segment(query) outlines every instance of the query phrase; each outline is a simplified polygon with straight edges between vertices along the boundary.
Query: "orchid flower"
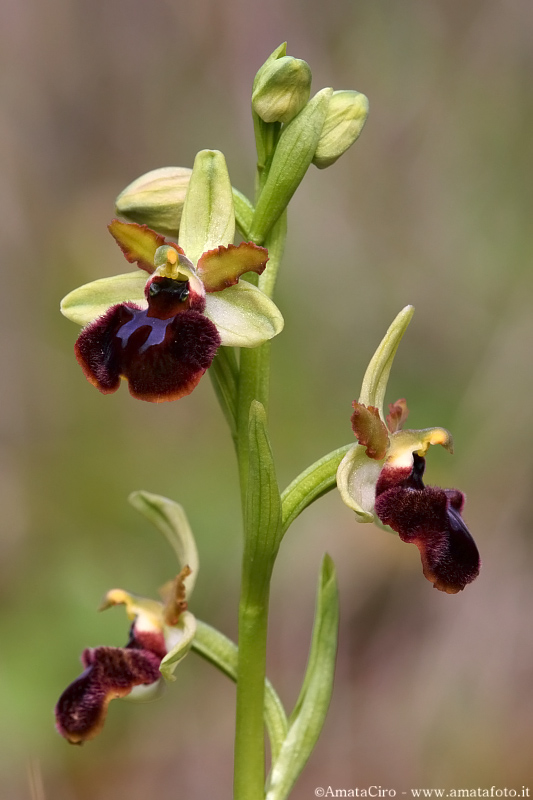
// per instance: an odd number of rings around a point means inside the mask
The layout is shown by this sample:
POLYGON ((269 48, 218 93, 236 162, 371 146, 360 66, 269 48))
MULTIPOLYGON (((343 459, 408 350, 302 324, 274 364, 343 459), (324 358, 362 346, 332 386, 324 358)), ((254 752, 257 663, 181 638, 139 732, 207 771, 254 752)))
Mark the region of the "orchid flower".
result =
POLYGON ((196 386, 221 346, 256 347, 278 334, 283 329, 283 319, 273 300, 242 276, 248 272, 262 273, 268 262, 268 251, 250 242, 233 245, 235 221, 231 186, 222 154, 212 151, 198 153, 190 180, 179 232, 179 244, 169 241, 146 226, 114 220, 109 229, 129 262, 138 264, 139 271, 97 280, 73 291, 64 298, 60 307, 63 314, 84 327, 75 345, 75 354, 88 380, 104 394, 116 392, 123 377, 128 381, 130 393, 136 398, 156 402, 178 399, 190 393, 196 386))
POLYGON ((337 484, 344 502, 354 511, 358 522, 377 522, 398 533, 402 541, 415 544, 420 551, 424 575, 438 590, 455 594, 478 576, 480 567, 479 553, 462 517, 465 498, 461 491, 423 485, 425 455, 430 445, 439 444, 453 453, 453 441, 450 433, 442 427, 419 430, 400 430, 408 415, 406 402, 402 399, 389 406, 390 413, 384 418, 383 405, 389 374, 397 348, 414 312, 409 305, 395 319, 371 361, 365 375, 359 400, 353 403, 352 428, 358 441, 343 458, 337 471, 337 484))
POLYGON ((84 670, 63 692, 56 706, 56 728, 72 744, 80 744, 93 738, 102 730, 111 700, 119 698, 150 700, 160 693, 164 680, 174 681, 173 673, 177 665, 188 653, 196 632, 196 619, 188 610, 188 602, 196 580, 199 564, 195 541, 183 508, 169 499, 145 492, 134 492, 129 501, 164 533, 175 552, 182 569, 174 580, 167 583, 161 590, 163 602, 137 596, 120 589, 113 589, 106 594, 100 610, 104 610, 117 605, 124 605, 129 619, 132 620, 128 642, 124 647, 101 646, 84 650, 81 659, 84 670))

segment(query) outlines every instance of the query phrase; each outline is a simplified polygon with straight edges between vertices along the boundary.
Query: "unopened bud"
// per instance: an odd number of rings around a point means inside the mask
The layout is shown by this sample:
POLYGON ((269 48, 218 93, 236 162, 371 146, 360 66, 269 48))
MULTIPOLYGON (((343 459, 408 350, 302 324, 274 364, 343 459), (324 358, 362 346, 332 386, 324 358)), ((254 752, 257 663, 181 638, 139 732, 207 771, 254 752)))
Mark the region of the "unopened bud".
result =
POLYGON ((311 71, 308 64, 303 60, 288 56, 284 56, 268 60, 258 72, 255 80, 252 95, 252 108, 264 122, 271 123, 275 122, 288 123, 299 113, 309 100, 311 83, 311 71))
POLYGON ((368 100, 366 96, 356 91, 343 90, 334 92, 331 98, 323 127, 314 157, 312 162, 320 169, 330 166, 357 140, 367 119, 369 107, 368 100))
POLYGON ((186 194, 192 170, 184 167, 166 167, 150 171, 129 184, 118 196, 116 202, 116 210, 117 214, 129 220, 140 224, 144 224, 160 233, 171 235, 176 237, 178 233, 186 194))
POLYGON ((265 184, 258 199, 249 232, 251 240, 258 244, 263 242, 269 231, 282 214, 303 178, 315 154, 323 129, 332 92, 332 88, 324 88, 313 97, 302 110, 282 131, 272 161, 265 184))

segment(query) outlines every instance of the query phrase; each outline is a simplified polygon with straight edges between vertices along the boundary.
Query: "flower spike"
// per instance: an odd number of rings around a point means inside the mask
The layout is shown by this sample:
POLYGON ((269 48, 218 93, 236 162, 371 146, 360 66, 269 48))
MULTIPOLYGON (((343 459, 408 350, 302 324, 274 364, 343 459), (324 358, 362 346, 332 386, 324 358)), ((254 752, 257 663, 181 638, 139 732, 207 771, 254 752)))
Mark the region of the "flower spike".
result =
POLYGON ((348 452, 340 463, 337 474, 337 484, 343 500, 355 512, 358 522, 376 522, 398 533, 402 541, 415 544, 420 551, 424 575, 438 589, 447 593, 457 593, 478 576, 480 568, 480 560, 476 545, 461 516, 464 505, 464 495, 458 490, 447 490, 424 485, 422 478, 425 468, 425 455, 430 445, 439 444, 453 453, 452 436, 443 427, 423 430, 401 430, 408 414, 406 400, 402 399, 390 405, 385 425, 383 406, 388 379, 397 348, 413 314, 413 308, 409 305, 397 316, 373 357, 365 374, 359 402, 353 402, 352 429, 358 441, 348 452))

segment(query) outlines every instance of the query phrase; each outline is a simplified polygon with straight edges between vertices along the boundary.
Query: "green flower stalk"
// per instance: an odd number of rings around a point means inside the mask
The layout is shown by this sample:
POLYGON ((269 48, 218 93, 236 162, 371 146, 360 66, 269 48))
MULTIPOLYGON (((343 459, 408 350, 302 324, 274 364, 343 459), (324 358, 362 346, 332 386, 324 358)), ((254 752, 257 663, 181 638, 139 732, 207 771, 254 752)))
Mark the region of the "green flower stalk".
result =
POLYGON ((101 731, 112 698, 159 695, 161 686, 179 677, 178 663, 193 650, 237 683, 235 742, 234 800, 286 800, 321 734, 332 693, 338 633, 339 609, 335 567, 329 555, 324 555, 318 581, 315 617, 307 665, 296 705, 288 714, 266 675, 268 616, 272 575, 283 537, 292 523, 305 509, 336 486, 358 522, 376 522, 419 548, 425 577, 443 592, 457 593, 477 576, 480 557, 462 517, 464 497, 460 491, 423 485, 424 456, 430 444, 441 444, 451 451, 451 435, 443 429, 402 430, 408 414, 404 399, 391 404, 385 414, 385 392, 395 353, 414 312, 409 305, 397 316, 367 367, 358 401, 353 401, 352 430, 357 440, 323 455, 280 492, 268 422, 270 340, 282 333, 284 320, 273 299, 287 235, 287 208, 312 162, 321 169, 335 163, 360 136, 368 114, 368 100, 360 92, 322 88, 311 97, 311 71, 305 61, 288 56, 282 43, 257 72, 252 91, 252 114, 257 151, 256 190, 253 201, 232 186, 224 155, 218 150, 200 150, 192 167, 159 168, 136 179, 119 195, 110 231, 133 270, 98 280, 70 292, 61 303, 62 314, 83 327, 75 345, 76 358, 89 382, 104 395, 116 391, 124 378, 134 398, 156 403, 176 400, 192 392, 205 372, 209 373, 235 446, 241 495, 243 544, 237 644, 195 616, 189 608, 199 566, 198 550, 183 508, 173 500, 142 491, 131 494, 130 502, 166 536, 178 560, 178 575, 162 588, 161 600, 145 599, 119 588, 108 592, 102 608, 123 605, 132 624, 125 647, 102 646, 82 652, 83 673, 63 692, 56 708, 57 729, 72 744, 87 741, 101 731), (271 766, 267 775, 265 759, 265 727, 270 740, 271 766), (245 241, 234 242, 237 230, 245 241))

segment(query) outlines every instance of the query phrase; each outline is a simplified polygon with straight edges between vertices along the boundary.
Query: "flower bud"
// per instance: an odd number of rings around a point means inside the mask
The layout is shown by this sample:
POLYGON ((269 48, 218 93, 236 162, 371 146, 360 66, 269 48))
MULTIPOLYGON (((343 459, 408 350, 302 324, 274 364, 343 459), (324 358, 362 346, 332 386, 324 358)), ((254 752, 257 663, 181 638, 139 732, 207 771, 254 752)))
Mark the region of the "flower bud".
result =
POLYGON ((329 105, 326 118, 314 156, 313 163, 320 169, 326 168, 335 162, 358 138, 367 119, 369 106, 367 97, 357 91, 343 90, 333 93, 329 105))
POLYGON ((252 108, 264 122, 271 123, 275 122, 288 123, 297 115, 309 100, 311 81, 311 71, 308 64, 303 60, 287 56, 283 56, 273 60, 268 60, 257 74, 252 94, 252 108))
POLYGON ((118 196, 116 202, 116 210, 117 214, 139 224, 144 224, 160 233, 177 236, 180 224, 183 207, 192 169, 180 167, 165 167, 150 171, 129 184, 118 196))
POLYGON ((327 116, 328 107, 332 94, 332 88, 324 88, 313 97, 302 110, 282 131, 272 161, 267 179, 257 202, 249 233, 251 240, 257 243, 263 242, 267 234, 282 214, 303 178, 315 154, 327 116))

